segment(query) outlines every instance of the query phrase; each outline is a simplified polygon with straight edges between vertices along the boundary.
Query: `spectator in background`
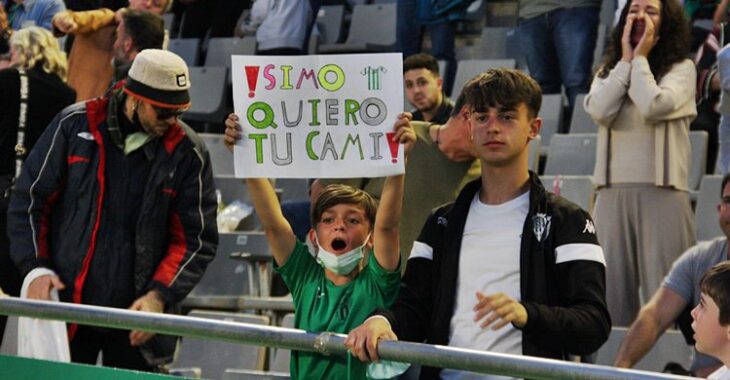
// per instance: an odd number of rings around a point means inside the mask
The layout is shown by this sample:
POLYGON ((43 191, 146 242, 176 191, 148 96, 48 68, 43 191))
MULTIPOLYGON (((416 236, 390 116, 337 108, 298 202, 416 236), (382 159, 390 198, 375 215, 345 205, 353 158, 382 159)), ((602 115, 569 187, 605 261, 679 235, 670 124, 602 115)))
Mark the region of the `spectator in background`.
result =
POLYGON ((692 311, 693 322, 692 327, 695 333, 696 341, 696 349, 700 352, 718 357, 724 365, 715 372, 708 376, 708 380, 730 380, 730 288, 728 284, 730 280, 730 262, 725 261, 711 268, 702 278, 700 282, 701 292, 701 300, 692 311))
POLYGON ((539 83, 543 94, 560 94, 563 86, 568 99, 570 116, 577 95, 588 92, 590 85, 594 52, 596 45, 601 0, 571 0, 558 2, 546 0, 521 0, 519 4, 519 19, 517 32, 522 50, 525 54, 530 73, 539 83))
POLYGON ((629 326, 640 308, 639 288, 644 300, 650 300, 678 255, 695 243, 695 232, 688 190, 688 171, 690 156, 689 125, 696 115, 695 94, 696 72, 694 64, 688 58, 690 34, 681 6, 675 0, 634 0, 627 4, 613 33, 610 45, 584 104, 586 110, 599 126, 594 181, 598 189, 594 212, 596 231, 607 257, 607 299, 614 325, 629 326))
MULTIPOLYGON (((694 246, 681 255, 674 263, 659 289, 642 309, 627 333, 619 349, 615 363, 617 367, 628 368, 633 367, 652 347, 661 334, 675 322, 682 323, 681 315, 700 302, 700 280, 702 275, 716 264, 730 259, 730 248, 727 241, 730 236, 730 176, 726 175, 723 179, 721 189, 721 199, 717 207, 720 226, 725 236, 709 242, 704 242, 694 246)), ((716 359, 698 352, 694 356, 691 370, 695 376, 705 378, 722 364, 716 359)), ((689 326, 685 326, 681 331, 685 332, 689 326)), ((687 335, 691 338, 691 332, 687 335)))
MULTIPOLYGON (((6 231, 6 218, 8 203, 9 189, 19 173, 20 167, 27 154, 55 115, 64 108, 74 102, 75 93, 65 82, 67 71, 66 55, 60 49, 57 39, 48 31, 39 27, 28 27, 15 32, 10 40, 11 60, 11 68, 0 70, 0 139, 0 288, 10 295, 19 296, 22 280, 9 255, 9 243, 6 231), (23 101, 27 110, 21 116, 21 90, 25 86, 28 98, 23 101), (22 119, 24 130, 21 136, 19 128, 22 119)), ((0 340, 3 335, 6 317, 2 316, 0 320, 0 340)))
POLYGON ((137 54, 144 49, 162 49, 165 36, 164 21, 159 15, 144 11, 132 10, 127 10, 118 14, 119 21, 116 30, 116 37, 113 45, 114 49, 113 68, 114 66, 114 81, 116 82, 126 78, 133 61, 137 54))
POLYGON ((431 41, 431 54, 439 60, 443 60, 447 62, 445 80, 448 91, 453 84, 456 70, 455 43, 455 27, 454 22, 464 17, 467 8, 472 1, 456 0, 435 4, 431 1, 417 0, 397 0, 397 42, 404 58, 407 58, 422 51, 422 43, 424 32, 428 30, 431 41))
POLYGON ((257 55, 300 55, 304 53, 306 31, 311 15, 309 0, 255 0, 252 6, 249 22, 245 27, 249 32, 255 30, 257 45, 257 55))
MULTIPOLYGON (((104 8, 96 10, 77 12, 67 10, 56 15, 53 19, 54 31, 60 34, 73 34, 75 38, 69 57, 69 68, 68 83, 77 91, 77 100, 80 101, 102 96, 108 89, 113 77, 112 59, 114 55, 114 43, 117 24, 115 18, 115 12, 110 9, 104 8)), ((147 11, 160 15, 166 12, 172 5, 172 0, 129 0, 129 9, 147 11)))
POLYGON ((18 30, 26 26, 38 26, 46 29, 51 30, 52 26, 52 18, 58 13, 66 10, 63 0, 3 0, 1 4, 4 6, 10 25, 14 30, 18 30))
POLYGON ((237 20, 243 11, 251 7, 251 0, 179 0, 175 7, 175 13, 181 16, 183 21, 180 30, 180 38, 195 38, 204 39, 207 34, 210 38, 227 37, 232 37, 234 32, 237 20))
POLYGON ((453 102, 443 94, 443 80, 439 73, 439 64, 433 56, 423 53, 414 55, 410 56, 404 60, 403 65, 404 86, 407 99, 416 109, 413 113, 413 120, 431 122, 437 124, 445 124, 451 115, 454 107, 453 102))

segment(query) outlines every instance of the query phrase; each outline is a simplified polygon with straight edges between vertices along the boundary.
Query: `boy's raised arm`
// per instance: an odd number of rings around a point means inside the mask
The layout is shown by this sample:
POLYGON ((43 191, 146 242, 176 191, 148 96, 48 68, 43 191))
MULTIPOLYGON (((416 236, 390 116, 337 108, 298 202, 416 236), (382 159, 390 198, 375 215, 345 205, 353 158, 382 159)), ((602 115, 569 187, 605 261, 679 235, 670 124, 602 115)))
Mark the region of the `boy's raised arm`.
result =
MULTIPOLYGON (((247 178, 246 185, 252 199, 257 214, 264 230, 271 249, 272 254, 277 265, 284 265, 295 247, 296 242, 296 238, 290 225, 283 215, 281 207, 271 182, 265 178, 247 178)), ((234 114, 230 114, 225 122, 226 128, 224 140, 227 147, 232 150, 232 147, 241 136, 241 128, 238 122, 238 117, 234 114)))
MULTIPOLYGON (((375 257, 381 267, 389 271, 393 271, 397 269, 400 262, 400 254, 399 250, 400 242, 399 232, 404 190, 404 174, 386 177, 378 208, 373 237, 375 257)), ((407 157, 416 140, 415 133, 410 123, 412 115, 406 112, 399 115, 394 127, 396 133, 394 139, 404 145, 404 152, 407 157)))

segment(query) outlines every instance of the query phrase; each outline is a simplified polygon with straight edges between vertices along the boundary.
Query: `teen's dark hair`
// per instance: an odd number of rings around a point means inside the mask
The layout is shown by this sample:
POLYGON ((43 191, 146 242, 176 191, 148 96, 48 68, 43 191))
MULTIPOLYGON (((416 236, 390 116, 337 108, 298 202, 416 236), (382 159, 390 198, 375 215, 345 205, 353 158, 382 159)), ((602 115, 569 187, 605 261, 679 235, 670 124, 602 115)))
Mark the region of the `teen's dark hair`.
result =
POLYGON ((432 56, 423 52, 418 54, 412 55, 406 58, 403 63, 403 73, 406 73, 407 71, 419 69, 426 69, 438 78, 440 76, 439 71, 439 65, 437 60, 432 56))
POLYGON ((347 185, 337 184, 333 184, 325 187, 320 194, 312 207, 311 216, 311 225, 316 226, 321 220, 322 215, 326 210, 339 204, 349 204, 356 205, 363 208, 366 216, 370 223, 370 230, 374 227, 377 209, 377 201, 369 194, 359 189, 347 185))
POLYGON ((162 49, 165 33, 164 22, 161 16, 147 11, 135 10, 128 10, 122 14, 124 22, 124 28, 126 33, 132 40, 134 47, 137 51, 141 51, 145 49, 162 49))
POLYGON ((538 115, 541 105, 542 96, 540 87, 536 81, 528 75, 520 70, 503 68, 497 68, 488 70, 467 82, 457 100, 454 110, 460 110, 464 105, 476 112, 485 112, 492 107, 497 107, 513 109, 522 103, 526 105, 529 117, 532 118, 538 115), (459 102, 463 103, 461 108, 459 102))
MULTIPOLYGON (((689 25, 682 7, 677 0, 660 0, 661 8, 660 14, 661 22, 658 35, 659 40, 649 54, 648 59, 651 71, 657 80, 667 73, 673 65, 687 58, 690 51, 691 37, 689 25)), ((612 32, 611 39, 597 75, 601 78, 605 78, 609 72, 620 61, 622 54, 622 46, 621 41, 627 17, 632 1, 628 0, 622 12, 619 21, 612 32)))
POLYGON ((700 286, 701 292, 709 296, 715 303, 718 307, 719 311, 719 321, 720 325, 725 326, 730 325, 730 285, 730 261, 724 261, 714 266, 703 275, 700 281, 700 286))

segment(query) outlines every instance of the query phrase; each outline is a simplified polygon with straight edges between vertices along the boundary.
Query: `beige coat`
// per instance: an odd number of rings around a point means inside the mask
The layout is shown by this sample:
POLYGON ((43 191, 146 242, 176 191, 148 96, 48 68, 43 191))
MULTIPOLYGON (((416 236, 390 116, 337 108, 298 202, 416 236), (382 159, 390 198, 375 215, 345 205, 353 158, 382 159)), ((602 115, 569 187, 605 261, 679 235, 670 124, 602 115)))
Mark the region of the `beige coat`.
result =
MULTIPOLYGON (((665 187, 673 187, 679 190, 688 190, 688 174, 690 158, 689 124, 697 115, 695 100, 696 69, 693 63, 688 59, 676 64, 657 83, 645 57, 637 57, 629 63, 620 61, 610 72, 606 78, 594 78, 590 92, 585 98, 584 107, 599 126, 598 133, 596 164, 594 174, 594 182, 597 187, 608 186, 607 174, 609 166, 609 131, 618 114, 624 111, 623 102, 633 102, 641 115, 635 118, 635 123, 644 123, 655 128, 655 174, 654 185, 665 187)), ((639 155, 643 153, 626 151, 627 155, 639 155)))
POLYGON ((113 49, 116 27, 114 12, 109 9, 100 9, 96 10, 79 12, 66 11, 74 20, 79 27, 74 33, 74 42, 69 57, 68 84, 76 90, 78 102, 101 96, 106 92, 113 78, 113 69, 111 61, 113 57, 113 49))

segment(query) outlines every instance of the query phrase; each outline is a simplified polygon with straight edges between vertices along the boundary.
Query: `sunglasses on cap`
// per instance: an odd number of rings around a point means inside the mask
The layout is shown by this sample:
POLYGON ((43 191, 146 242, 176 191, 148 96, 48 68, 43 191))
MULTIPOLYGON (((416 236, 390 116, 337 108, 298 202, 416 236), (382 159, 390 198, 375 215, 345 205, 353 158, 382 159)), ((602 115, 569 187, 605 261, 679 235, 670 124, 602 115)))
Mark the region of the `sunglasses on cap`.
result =
POLYGON ((166 120, 172 117, 176 118, 182 115, 188 109, 178 108, 172 109, 168 108, 164 108, 152 106, 157 116, 157 120, 166 120))

